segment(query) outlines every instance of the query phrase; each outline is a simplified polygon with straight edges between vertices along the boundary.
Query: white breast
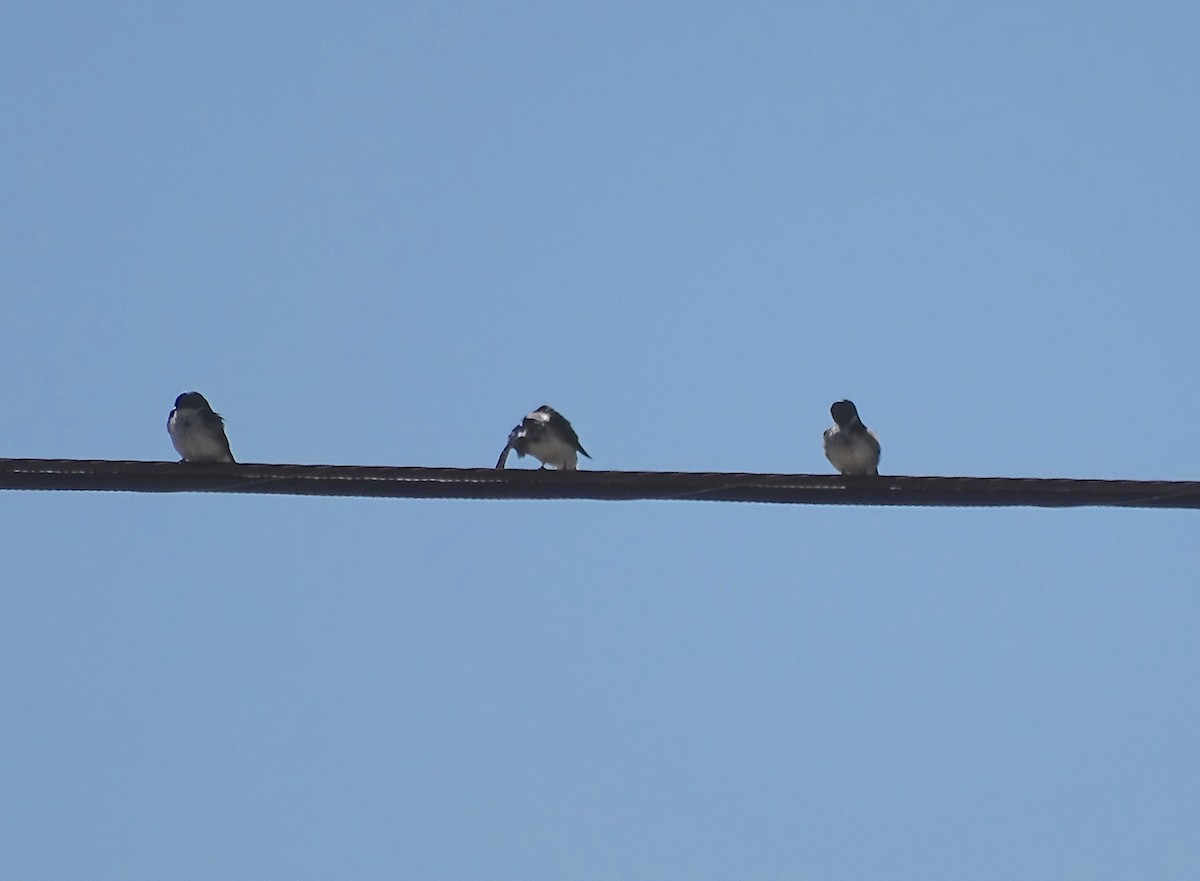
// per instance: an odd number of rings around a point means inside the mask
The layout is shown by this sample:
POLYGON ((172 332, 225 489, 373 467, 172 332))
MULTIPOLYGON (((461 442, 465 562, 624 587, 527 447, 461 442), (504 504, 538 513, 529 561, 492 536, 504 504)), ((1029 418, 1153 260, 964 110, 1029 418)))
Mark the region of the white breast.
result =
POLYGON ((536 438, 530 438, 527 447, 527 454, 532 455, 545 465, 554 467, 561 470, 573 470, 577 469, 578 458, 576 450, 568 443, 558 438, 547 435, 536 438))
POLYGON ((864 475, 877 473, 880 451, 878 442, 872 432, 850 434, 844 433, 837 426, 826 430, 824 437, 824 447, 825 455, 834 467, 843 475, 864 475))
POLYGON ((190 462, 215 462, 230 461, 223 433, 219 429, 215 432, 201 421, 197 410, 177 409, 168 421, 168 431, 174 447, 183 459, 190 462))

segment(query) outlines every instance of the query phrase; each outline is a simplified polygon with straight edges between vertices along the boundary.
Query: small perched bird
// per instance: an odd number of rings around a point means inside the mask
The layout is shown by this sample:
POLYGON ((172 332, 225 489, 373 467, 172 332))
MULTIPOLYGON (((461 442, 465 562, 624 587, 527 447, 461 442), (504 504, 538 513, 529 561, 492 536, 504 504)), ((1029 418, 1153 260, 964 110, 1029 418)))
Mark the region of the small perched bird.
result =
POLYGON ((548 405, 543 405, 527 415, 512 431, 496 465, 496 469, 504 469, 509 450, 515 450, 519 457, 530 455, 542 462, 542 467, 549 465, 559 470, 577 470, 578 452, 591 459, 581 444, 575 431, 567 419, 548 405))
POLYGON ((861 421, 855 406, 850 400, 841 400, 830 406, 835 425, 824 432, 824 453, 833 466, 843 475, 878 475, 878 467, 881 451, 879 440, 861 421))
POLYGON ((186 392, 178 396, 167 420, 167 429, 176 450, 182 457, 183 463, 210 462, 233 463, 234 459, 224 430, 222 417, 213 410, 205 398, 199 392, 186 392))

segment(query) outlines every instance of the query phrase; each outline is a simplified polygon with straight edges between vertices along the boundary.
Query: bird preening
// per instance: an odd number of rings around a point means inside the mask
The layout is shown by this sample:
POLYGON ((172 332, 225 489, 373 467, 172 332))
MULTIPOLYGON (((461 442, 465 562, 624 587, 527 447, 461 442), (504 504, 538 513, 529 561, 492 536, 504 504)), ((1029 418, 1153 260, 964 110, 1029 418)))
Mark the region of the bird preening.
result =
POLYGON ((520 458, 528 455, 532 456, 545 466, 550 466, 558 470, 576 470, 578 465, 578 453, 591 458, 582 446, 576 433, 568 420, 548 405, 543 405, 524 417, 521 423, 513 429, 495 467, 500 470, 504 468, 510 450, 515 450, 520 458))
POLYGON ((881 451, 877 436, 863 424, 854 403, 847 399, 833 403, 831 412, 835 425, 825 431, 823 437, 824 453, 832 465, 843 475, 877 475, 881 451))
POLYGON ((222 417, 214 411, 202 394, 193 391, 179 394, 167 420, 167 429, 176 451, 180 454, 182 463, 235 463, 225 431, 222 417))

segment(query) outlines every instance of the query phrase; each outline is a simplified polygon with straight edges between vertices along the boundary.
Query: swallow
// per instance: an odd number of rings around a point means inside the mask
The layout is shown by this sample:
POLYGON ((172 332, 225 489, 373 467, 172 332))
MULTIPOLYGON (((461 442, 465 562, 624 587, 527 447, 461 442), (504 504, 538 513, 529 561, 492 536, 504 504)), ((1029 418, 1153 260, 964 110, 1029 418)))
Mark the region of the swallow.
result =
POLYGON ((843 475, 878 475, 878 467, 881 451, 880 443, 876 435, 865 426, 860 419, 855 405, 850 400, 841 400, 830 406, 835 425, 824 432, 824 453, 832 465, 843 475))
POLYGON ((219 414, 215 413, 205 398, 199 392, 186 392, 178 396, 167 420, 167 429, 176 450, 182 457, 181 461, 190 463, 207 462, 235 463, 225 431, 223 420, 219 414))
POLYGON ((543 405, 527 415, 512 431, 495 467, 503 470, 510 450, 515 450, 520 458, 530 455, 539 460, 543 468, 548 465, 558 470, 577 470, 578 453, 591 458, 582 446, 576 433, 568 420, 548 405, 543 405))

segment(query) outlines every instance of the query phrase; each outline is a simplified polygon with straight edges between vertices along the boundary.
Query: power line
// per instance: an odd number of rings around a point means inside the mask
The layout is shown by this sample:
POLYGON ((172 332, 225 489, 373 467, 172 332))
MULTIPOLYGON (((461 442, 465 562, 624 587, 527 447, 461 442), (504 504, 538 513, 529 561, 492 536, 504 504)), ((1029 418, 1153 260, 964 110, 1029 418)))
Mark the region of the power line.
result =
POLYGON ((491 468, 447 468, 250 464, 189 464, 139 461, 0 459, 0 489, 153 492, 209 492, 358 497, 471 499, 688 500, 808 504, 986 507, 1077 507, 1200 508, 1200 482, 899 476, 847 477, 832 475, 680 472, 498 470, 491 468))

